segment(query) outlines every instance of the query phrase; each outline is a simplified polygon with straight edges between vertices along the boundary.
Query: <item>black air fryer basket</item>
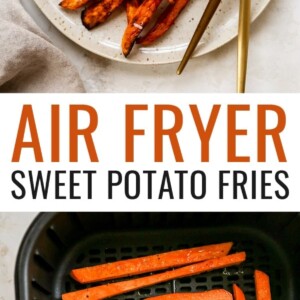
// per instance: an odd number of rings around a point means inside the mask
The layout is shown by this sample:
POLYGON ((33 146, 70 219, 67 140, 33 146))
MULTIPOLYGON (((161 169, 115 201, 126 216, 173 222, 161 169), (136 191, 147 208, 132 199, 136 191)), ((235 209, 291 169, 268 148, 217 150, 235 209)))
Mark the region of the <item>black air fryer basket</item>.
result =
POLYGON ((233 283, 238 283, 245 293, 247 300, 255 300, 255 290, 253 276, 255 268, 266 272, 270 277, 271 282, 272 300, 300 300, 300 260, 299 256, 300 244, 299 234, 300 226, 300 215, 296 213, 43 213, 38 216, 29 229, 25 236, 18 255, 15 274, 16 300, 56 300, 61 299, 61 293, 78 290, 93 285, 82 285, 75 282, 69 275, 70 269, 124 259, 201 245, 231 241, 235 242, 232 252, 241 251, 247 251, 247 261, 240 265, 195 276, 179 279, 142 289, 112 298, 116 300, 137 300, 146 298, 150 296, 176 292, 192 292, 209 290, 215 288, 223 288, 231 292, 233 283))

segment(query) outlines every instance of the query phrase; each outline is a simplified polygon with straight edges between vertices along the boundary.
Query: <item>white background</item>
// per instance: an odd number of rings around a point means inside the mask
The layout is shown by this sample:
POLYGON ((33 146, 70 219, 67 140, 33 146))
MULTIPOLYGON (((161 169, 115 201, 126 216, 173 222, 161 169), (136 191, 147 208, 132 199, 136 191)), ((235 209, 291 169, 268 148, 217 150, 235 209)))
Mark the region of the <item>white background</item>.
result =
MULTIPOLYGON (((0 205, 2 211, 141 211, 149 210, 154 211, 298 211, 300 207, 298 201, 300 193, 298 187, 299 144, 297 140, 299 124, 297 95, 287 94, 274 95, 270 94, 241 95, 231 94, 146 94, 89 94, 85 95, 55 94, 16 94, 14 95, 2 95, 1 100, 7 104, 0 114, 1 134, 0 172, 2 200, 0 205), (41 195, 34 201, 30 193, 28 176, 22 181, 27 189, 26 199, 16 200, 12 197, 11 190, 18 190, 11 180, 11 175, 14 170, 33 171, 42 170, 96 170, 93 181, 93 200, 87 200, 86 191, 86 177, 76 177, 81 183, 81 187, 76 189, 76 194, 81 196, 82 200, 69 200, 67 176, 61 176, 66 179, 66 186, 61 188, 61 194, 66 196, 67 200, 55 200, 53 179, 50 180, 50 191, 47 199, 43 200, 41 195), (253 170, 269 170, 275 172, 279 170, 286 170, 290 176, 287 182, 291 195, 285 200, 276 199, 274 192, 278 187, 270 175, 272 186, 267 189, 267 194, 273 196, 273 200, 262 200, 260 196, 260 185, 258 181, 256 200, 244 200, 240 193, 238 199, 234 201, 230 188, 226 189, 225 200, 219 200, 218 189, 218 170, 242 170, 249 173, 253 170), (81 140, 79 144, 79 163, 69 163, 69 109, 71 104, 84 104, 92 106, 97 112, 99 120, 98 126, 93 136, 100 162, 91 164, 84 144, 81 140), (288 163, 279 163, 271 139, 267 139, 267 163, 257 163, 257 109, 260 104, 272 104, 280 106, 286 112, 287 124, 281 137, 288 163), (178 137, 184 160, 182 163, 176 163, 168 139, 164 139, 164 163, 154 163, 154 105, 169 104, 179 108, 183 115, 183 126, 178 137), (165 170, 169 170, 170 174, 175 170, 203 170, 207 176, 207 194, 203 200, 194 200, 189 193, 189 180, 185 181, 185 200, 179 200, 177 176, 171 176, 175 200, 170 200, 167 194, 163 199, 157 200, 161 181, 161 172, 165 170), (23 104, 32 104, 44 159, 44 163, 36 163, 32 151, 28 149, 22 151, 20 163, 11 163, 12 155, 23 104), (124 174, 127 170, 135 170, 141 173, 145 170, 158 170, 153 180, 153 200, 147 200, 146 178, 141 175, 141 194, 137 200, 128 200, 124 193, 124 185, 114 189, 113 200, 108 200, 107 170, 118 170, 124 174), (250 111, 237 113, 237 129, 247 129, 249 135, 237 138, 237 154, 250 156, 250 163, 227 163, 227 109, 229 104, 250 104, 250 111), (202 163, 200 157, 200 141, 189 108, 189 104, 197 104, 205 126, 214 103, 222 106, 210 141, 210 163, 202 163), (125 107, 129 104, 148 104, 148 110, 136 112, 135 127, 146 131, 144 136, 135 137, 135 163, 125 163, 125 107), (60 103, 61 131, 61 163, 51 163, 50 154, 50 129, 51 105, 60 103)), ((273 128, 277 123, 277 116, 271 112, 267 117, 267 128, 273 128)), ((174 123, 173 114, 165 113, 164 128, 172 127, 174 123)), ((86 127, 89 121, 86 114, 79 114, 79 126, 86 127)), ((251 187, 247 185, 248 193, 251 187)), ((28 131, 25 139, 29 138, 28 131)))

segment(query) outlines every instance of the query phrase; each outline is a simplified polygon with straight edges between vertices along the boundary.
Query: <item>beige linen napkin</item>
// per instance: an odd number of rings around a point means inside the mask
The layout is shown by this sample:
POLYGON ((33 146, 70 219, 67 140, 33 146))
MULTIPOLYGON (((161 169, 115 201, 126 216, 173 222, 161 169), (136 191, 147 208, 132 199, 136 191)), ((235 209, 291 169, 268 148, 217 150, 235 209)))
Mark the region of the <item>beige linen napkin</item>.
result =
POLYGON ((79 75, 76 69, 61 51, 54 47, 44 34, 27 14, 18 0, 0 0, 1 13, 0 24, 0 92, 84 92, 84 88, 79 75))

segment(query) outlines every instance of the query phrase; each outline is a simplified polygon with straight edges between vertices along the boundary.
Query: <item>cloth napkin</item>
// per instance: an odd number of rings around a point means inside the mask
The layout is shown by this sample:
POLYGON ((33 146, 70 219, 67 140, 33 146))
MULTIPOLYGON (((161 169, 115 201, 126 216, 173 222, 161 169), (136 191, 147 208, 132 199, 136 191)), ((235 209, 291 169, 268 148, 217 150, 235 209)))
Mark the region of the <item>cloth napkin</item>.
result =
POLYGON ((0 92, 84 92, 84 87, 77 70, 65 56, 61 51, 54 47, 43 32, 38 27, 26 12, 18 0, 0 0, 1 13, 0 24, 0 92))

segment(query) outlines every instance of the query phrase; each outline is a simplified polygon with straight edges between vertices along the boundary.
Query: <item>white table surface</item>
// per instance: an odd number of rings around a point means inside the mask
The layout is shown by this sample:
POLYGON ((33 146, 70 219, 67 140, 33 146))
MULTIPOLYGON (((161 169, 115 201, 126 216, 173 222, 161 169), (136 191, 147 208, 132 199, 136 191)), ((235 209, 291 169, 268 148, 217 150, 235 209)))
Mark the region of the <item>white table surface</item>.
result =
MULTIPOLYGON (((57 47, 61 48, 70 58, 78 68, 88 92, 223 92, 235 92, 236 46, 236 40, 213 52, 200 58, 192 60, 182 77, 175 75, 177 64, 173 64, 158 66, 134 66, 110 61, 92 54, 80 48, 60 34, 44 17, 30 0, 22 0, 25 7, 57 47)), ((270 6, 252 26, 251 44, 249 61, 248 92, 300 92, 300 57, 299 53, 300 47, 300 20, 299 16, 300 6, 300 0, 272 0, 270 6)), ((17 252, 24 233, 36 215, 36 213, 0 213, 0 300, 14 300, 14 269, 17 252)))
POLYGON ((37 214, 38 213, 0 213, 0 300, 11 300, 15 299, 14 292, 14 271, 16 258, 20 244, 27 229, 37 214))
MULTIPOLYGON (((177 64, 172 64, 157 66, 139 66, 116 62, 97 56, 81 48, 66 38, 51 25, 31 0, 20 0, 27 10, 56 46, 64 51, 78 68, 88 92, 199 92, 203 93, 224 92, 235 92, 236 80, 236 39, 225 46, 209 54, 191 61, 183 75, 179 76, 175 74, 177 64)), ((271 0, 269 7, 255 22, 252 27, 247 89, 248 92, 270 92, 274 93, 291 92, 299 92, 300 73, 299 69, 300 65, 300 20, 299 16, 300 6, 300 0, 271 0)))

